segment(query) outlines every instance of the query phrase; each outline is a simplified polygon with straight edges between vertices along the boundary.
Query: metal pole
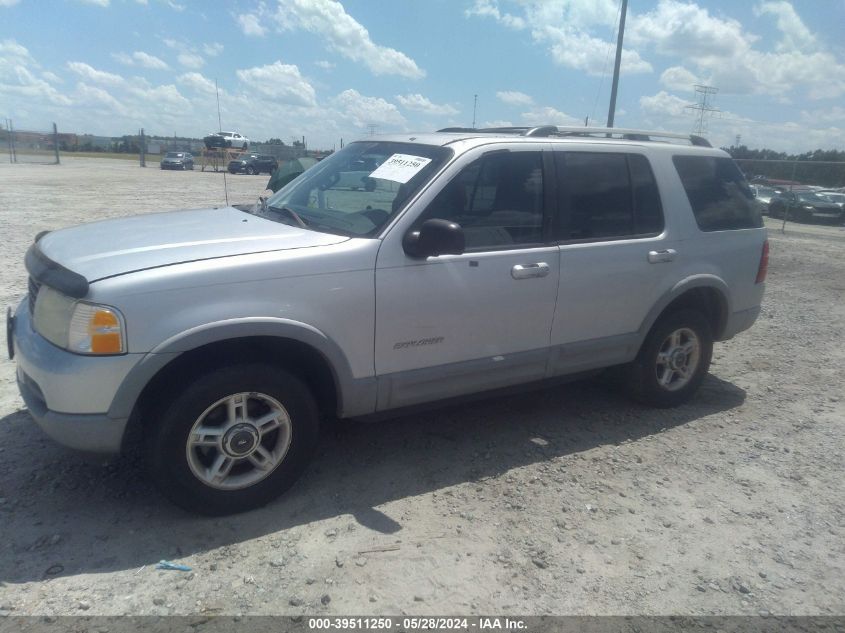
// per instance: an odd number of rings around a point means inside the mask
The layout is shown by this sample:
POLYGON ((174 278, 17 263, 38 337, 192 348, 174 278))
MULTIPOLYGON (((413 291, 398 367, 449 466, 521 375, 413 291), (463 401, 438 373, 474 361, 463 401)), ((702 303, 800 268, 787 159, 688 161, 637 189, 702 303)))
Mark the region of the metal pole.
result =
MULTIPOLYGON (((798 160, 793 162, 792 174, 790 179, 790 183, 789 192, 792 193, 794 184, 797 165, 798 160)), ((781 230, 782 233, 785 233, 785 227, 789 213, 790 205, 787 203, 784 210, 784 215, 781 230)))
POLYGON ((476 125, 476 121, 477 103, 478 95, 476 94, 475 93, 474 98, 473 115, 472 128, 475 129, 476 125))
POLYGON ((60 164, 59 147, 58 135, 56 123, 54 121, 53 126, 53 137, 56 165, 60 164))
POLYGON ((5 119, 7 136, 7 141, 9 156, 10 163, 13 163, 12 145, 11 132, 11 119, 5 119))
POLYGON ((614 70, 607 124, 607 128, 613 128, 614 122, 620 68, 625 23, 626 19, 627 5, 627 0, 622 0, 621 14, 618 35, 616 52, 614 70))
POLYGON ((146 148, 144 128, 140 128, 140 149, 139 147, 140 154, 140 167, 146 167, 146 148))
POLYGON ((17 161, 16 148, 14 137, 13 124, 11 118, 9 121, 9 129, 10 133, 11 143, 12 158, 14 163, 18 162, 17 161))

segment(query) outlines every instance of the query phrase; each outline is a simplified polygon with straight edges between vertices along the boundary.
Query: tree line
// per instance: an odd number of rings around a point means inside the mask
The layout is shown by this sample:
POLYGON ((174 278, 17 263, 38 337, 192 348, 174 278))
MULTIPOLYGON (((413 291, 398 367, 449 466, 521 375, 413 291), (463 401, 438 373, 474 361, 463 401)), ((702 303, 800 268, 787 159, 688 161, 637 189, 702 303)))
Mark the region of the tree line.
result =
POLYGON ((819 149, 798 154, 789 154, 768 149, 751 149, 743 145, 722 148, 735 159, 749 180, 760 177, 781 180, 793 180, 806 184, 830 187, 845 187, 845 151, 819 149), (763 162, 765 161, 790 161, 788 162, 763 162))

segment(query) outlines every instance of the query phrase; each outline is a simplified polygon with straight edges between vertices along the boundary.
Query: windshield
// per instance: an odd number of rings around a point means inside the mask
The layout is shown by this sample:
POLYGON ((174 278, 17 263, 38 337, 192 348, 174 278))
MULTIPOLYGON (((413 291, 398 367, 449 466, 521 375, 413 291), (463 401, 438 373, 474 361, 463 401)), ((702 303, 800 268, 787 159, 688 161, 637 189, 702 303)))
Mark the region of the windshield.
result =
POLYGON ((183 153, 169 152, 166 154, 166 158, 179 158, 183 157, 183 153))
POLYGON ((377 234, 402 207, 404 203, 438 171, 452 155, 452 151, 444 147, 406 143, 373 141, 352 143, 306 171, 274 194, 263 207, 259 204, 253 212, 277 221, 291 223, 291 209, 308 228, 358 237, 371 237, 377 234))

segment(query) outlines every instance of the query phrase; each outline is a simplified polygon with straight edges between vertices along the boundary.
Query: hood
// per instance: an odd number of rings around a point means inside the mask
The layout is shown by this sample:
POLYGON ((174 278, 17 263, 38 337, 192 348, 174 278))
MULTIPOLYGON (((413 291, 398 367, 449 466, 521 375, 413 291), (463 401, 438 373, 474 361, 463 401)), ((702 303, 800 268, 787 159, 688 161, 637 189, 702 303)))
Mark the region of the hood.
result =
POLYGON ((143 215, 91 223, 48 233, 38 240, 37 247, 46 258, 86 278, 89 282, 135 271, 180 263, 260 252, 305 248, 339 243, 350 239, 344 236, 301 229, 248 214, 232 207, 215 209, 189 210, 143 215))

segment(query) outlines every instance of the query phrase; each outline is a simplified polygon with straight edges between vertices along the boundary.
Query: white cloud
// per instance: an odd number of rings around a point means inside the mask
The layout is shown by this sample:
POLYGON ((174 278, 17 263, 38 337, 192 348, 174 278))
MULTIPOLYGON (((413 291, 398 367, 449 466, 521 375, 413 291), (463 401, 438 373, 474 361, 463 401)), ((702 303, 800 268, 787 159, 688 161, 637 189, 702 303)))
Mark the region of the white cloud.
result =
POLYGON ((330 70, 334 68, 335 64, 325 60, 320 60, 315 62, 316 66, 325 70, 330 70))
POLYGON ((342 4, 334 0, 279 0, 274 18, 278 26, 283 30, 302 29, 320 37, 328 48, 351 60, 362 64, 376 75, 396 75, 415 79, 424 77, 425 73, 410 57, 399 51, 373 42, 367 29, 346 12, 342 4))
POLYGON ((128 115, 128 109, 108 92, 102 88, 88 85, 83 82, 79 82, 76 88, 75 99, 76 105, 86 107, 95 107, 116 113, 120 115, 128 115))
POLYGON ((40 67, 32 57, 27 49, 12 39, 0 40, 0 103, 5 103, 17 101, 16 97, 23 97, 23 103, 30 102, 38 103, 41 99, 46 103, 54 105, 71 105, 71 100, 61 92, 55 89, 46 78, 36 76, 36 72, 40 73, 40 67))
POLYGON ((224 49, 224 45, 220 43, 207 43, 202 46, 203 51, 206 55, 211 57, 215 57, 221 54, 224 49))
POLYGON ((159 58, 142 51, 134 51, 131 55, 121 52, 112 54, 113 59, 125 65, 142 67, 152 69, 164 70, 170 68, 165 62, 159 58))
POLYGON ((536 106, 521 114, 524 123, 528 125, 559 125, 563 126, 572 125, 579 125, 581 120, 554 108, 549 106, 536 106))
MULTIPOLYGON (((496 0, 476 0, 473 6, 464 13, 469 17, 491 18, 511 29, 528 29, 534 42, 546 46, 553 60, 561 66, 581 70, 592 75, 602 75, 607 73, 612 62, 611 54, 615 46, 617 7, 615 0, 522 0, 517 3, 523 14, 519 16, 501 11, 496 0)), ((623 47, 622 60, 623 71, 628 74, 649 72, 653 70, 651 64, 642 58, 636 50, 623 47)))
POLYGON ((268 29, 261 24, 261 17, 256 14, 242 14, 237 16, 237 21, 243 33, 248 36, 253 36, 262 37, 267 34, 268 29))
POLYGON ((10 7, 15 5, 20 1, 18 0, 0 0, 0 7, 10 7))
POLYGON ((362 128, 371 124, 390 127, 405 125, 405 120, 394 105, 381 98, 364 96, 353 89, 348 89, 339 94, 333 101, 339 109, 341 115, 351 120, 357 127, 362 128))
POLYGON ((428 115, 441 116, 453 116, 459 113, 459 110, 448 104, 435 104, 422 95, 418 94, 398 95, 395 97, 401 106, 407 110, 421 112, 428 115))
POLYGON ((506 127, 514 127, 514 124, 509 120, 504 120, 501 119, 497 120, 488 120, 483 122, 479 127, 483 128, 506 127))
POLYGON ((777 15, 779 27, 784 36, 774 53, 755 48, 759 38, 743 29, 742 25, 734 19, 713 16, 705 9, 695 4, 671 0, 661 0, 656 8, 648 13, 631 17, 630 42, 654 50, 663 55, 672 57, 706 83, 718 87, 721 93, 768 95, 782 100, 797 92, 801 98, 819 99, 834 98, 845 94, 845 64, 831 52, 811 49, 815 41, 790 4, 782 2, 764 2, 757 10, 759 16, 777 15))
POLYGON ((746 52, 757 37, 743 32, 742 26, 736 19, 712 17, 707 10, 695 4, 671 0, 661 0, 656 9, 644 14, 630 16, 630 24, 626 31, 626 36, 632 44, 648 45, 654 47, 660 54, 690 58, 731 57, 746 52))
POLYGON ((665 91, 661 91, 654 96, 642 96, 639 101, 641 108, 646 115, 669 116, 677 117, 686 116, 690 121, 690 127, 692 124, 692 119, 690 115, 690 111, 685 109, 691 102, 670 94, 665 91))
POLYGON ((464 12, 467 17, 475 16, 491 18, 499 22, 512 29, 520 30, 526 28, 526 21, 521 17, 508 13, 504 13, 500 11, 495 0, 475 0, 473 6, 464 12))
POLYGON ((830 108, 820 109, 809 111, 805 110, 801 112, 801 117, 804 122, 810 125, 817 125, 818 123, 835 124, 841 126, 845 132, 845 108, 837 105, 830 108))
POLYGON ((273 63, 274 64, 235 71, 238 78, 253 90, 279 103, 307 106, 312 106, 316 104, 316 96, 314 88, 302 76, 297 66, 284 64, 280 60, 273 63))
POLYGON ((88 4, 98 6, 105 8, 110 5, 110 0, 78 0, 84 4, 88 4))
POLYGON ((190 107, 190 103, 178 90, 175 86, 171 84, 151 87, 146 85, 137 85, 130 82, 127 86, 127 91, 142 102, 147 101, 155 106, 156 110, 166 113, 185 113, 190 107))
POLYGON ((177 81, 183 85, 199 93, 206 95, 215 95, 215 83, 198 72, 190 72, 182 75, 177 78, 177 81))
POLYGON ((125 81, 122 76, 104 71, 98 70, 85 63, 73 61, 66 64, 70 70, 84 79, 94 83, 112 86, 122 85, 125 81))
POLYGON ((188 52, 178 54, 177 61, 186 68, 195 69, 201 68, 205 64, 205 60, 199 54, 188 52))
POLYGON ((671 90, 677 90, 694 91, 694 84, 704 84, 703 80, 698 77, 686 68, 678 66, 674 66, 666 69, 661 75, 660 80, 661 85, 671 90))
POLYGON ((817 41, 796 12, 792 4, 783 0, 763 2, 755 8, 755 15, 771 14, 777 17, 777 26, 784 38, 778 45, 779 50, 806 50, 815 48, 817 41))
POLYGON ((496 93, 496 97, 502 102, 508 105, 519 106, 528 106, 534 103, 532 97, 524 93, 517 91, 500 91, 496 93))

